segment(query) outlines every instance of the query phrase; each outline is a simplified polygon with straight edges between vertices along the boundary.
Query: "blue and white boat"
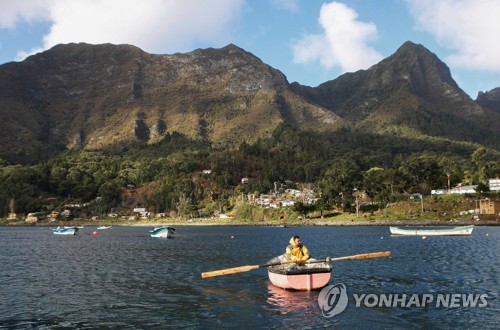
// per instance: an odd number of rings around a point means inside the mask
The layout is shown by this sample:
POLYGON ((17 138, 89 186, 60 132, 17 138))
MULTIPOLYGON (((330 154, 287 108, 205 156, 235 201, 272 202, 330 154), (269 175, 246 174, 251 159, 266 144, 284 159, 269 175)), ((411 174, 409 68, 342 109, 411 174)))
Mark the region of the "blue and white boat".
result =
POLYGON ((151 236, 152 237, 167 238, 172 237, 173 234, 175 234, 175 229, 171 227, 167 226, 163 226, 161 227, 154 228, 151 232, 150 230, 149 232, 151 236))
POLYGON ((53 233, 57 235, 74 235, 77 233, 78 229, 77 227, 65 227, 63 228, 59 227, 55 228, 57 229, 53 229, 53 233))

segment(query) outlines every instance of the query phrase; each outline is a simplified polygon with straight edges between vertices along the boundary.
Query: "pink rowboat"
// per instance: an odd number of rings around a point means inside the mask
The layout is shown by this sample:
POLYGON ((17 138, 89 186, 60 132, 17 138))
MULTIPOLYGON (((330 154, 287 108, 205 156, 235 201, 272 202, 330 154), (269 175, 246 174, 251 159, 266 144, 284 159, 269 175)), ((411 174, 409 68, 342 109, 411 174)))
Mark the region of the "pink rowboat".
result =
MULTIPOLYGON (((294 264, 286 264, 268 267, 268 275, 271 283, 276 286, 285 289, 308 291, 320 289, 328 284, 331 276, 332 266, 326 262, 320 262, 316 263, 308 263, 298 266, 294 264)), ((273 263, 278 263, 283 261, 280 256, 269 261, 268 264, 273 263)))

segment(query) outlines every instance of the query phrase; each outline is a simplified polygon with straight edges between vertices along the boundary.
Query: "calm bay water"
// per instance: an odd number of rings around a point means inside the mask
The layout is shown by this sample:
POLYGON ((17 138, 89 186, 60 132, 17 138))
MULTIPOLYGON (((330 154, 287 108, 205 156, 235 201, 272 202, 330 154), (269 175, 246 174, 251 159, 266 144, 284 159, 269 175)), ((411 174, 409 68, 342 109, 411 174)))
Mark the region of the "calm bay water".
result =
POLYGON ((150 238, 149 227, 114 227, 93 236, 94 226, 81 229, 76 236, 55 236, 49 228, 0 227, 0 329, 86 329, 107 328, 118 329, 209 328, 233 327, 240 328, 437 328, 448 329, 463 328, 500 329, 499 285, 500 281, 500 227, 476 227, 471 237, 390 237, 389 227, 304 227, 286 228, 264 227, 193 227, 176 227, 179 236, 172 239, 150 238), (316 259, 390 250, 393 257, 362 260, 335 262, 330 284, 344 283, 349 296, 348 308, 332 318, 324 318, 318 304, 318 292, 291 292, 274 287, 269 282, 266 270, 260 269, 245 273, 201 279, 202 272, 238 266, 263 264, 276 255, 282 254, 291 236, 299 234, 316 259), (376 307, 356 306, 353 294, 488 294, 486 307, 376 307))

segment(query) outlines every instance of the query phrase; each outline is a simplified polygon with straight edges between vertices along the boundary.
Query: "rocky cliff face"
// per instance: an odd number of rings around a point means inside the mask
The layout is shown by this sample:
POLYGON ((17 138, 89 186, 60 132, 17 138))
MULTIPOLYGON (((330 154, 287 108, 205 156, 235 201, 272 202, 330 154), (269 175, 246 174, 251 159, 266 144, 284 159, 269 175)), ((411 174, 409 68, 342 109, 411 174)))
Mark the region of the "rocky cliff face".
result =
POLYGON ((500 88, 496 88, 492 90, 487 92, 479 92, 476 101, 476 103, 483 107, 493 110, 500 113, 500 88))
POLYGON ((335 129, 343 124, 338 116, 319 106, 309 104, 289 91, 286 77, 251 54, 233 45, 229 45, 221 49, 196 50, 187 54, 159 55, 148 54, 135 47, 126 45, 104 45, 70 44, 57 46, 50 50, 33 56, 20 63, 10 63, 0 67, 0 102, 4 117, 10 118, 9 122, 3 124, 4 131, 3 140, 8 142, 11 147, 0 156, 9 158, 16 154, 33 155, 37 150, 50 149, 57 143, 62 147, 83 147, 98 148, 115 144, 155 143, 167 133, 177 131, 191 138, 204 140, 217 144, 239 143, 244 140, 251 142, 257 138, 268 136, 278 124, 286 120, 304 128, 325 129, 335 129), (18 139, 20 135, 24 136, 20 145, 18 139))
POLYGON ((367 70, 345 74, 334 80, 313 88, 292 84, 292 89, 306 99, 329 109, 359 129, 384 134, 395 134, 443 136, 459 140, 485 141, 490 138, 499 140, 500 118, 472 101, 468 95, 464 93, 452 78, 448 67, 433 54, 424 47, 407 41, 392 55, 367 70))
POLYGON ((133 46, 104 44, 100 45, 76 44, 60 45, 18 63, 0 65, 0 142, 3 146, 0 157, 10 161, 35 161, 59 150, 76 147, 94 148, 157 143, 168 133, 179 132, 190 138, 224 146, 267 137, 281 123, 286 122, 304 130, 334 131, 346 127, 383 134, 422 134, 482 143, 487 140, 499 144, 500 113, 474 103, 454 82, 445 64, 422 46, 407 42, 393 55, 367 70, 346 74, 315 88, 289 83, 283 74, 237 46, 229 45, 220 49, 199 49, 186 54, 158 55, 148 54, 133 46))

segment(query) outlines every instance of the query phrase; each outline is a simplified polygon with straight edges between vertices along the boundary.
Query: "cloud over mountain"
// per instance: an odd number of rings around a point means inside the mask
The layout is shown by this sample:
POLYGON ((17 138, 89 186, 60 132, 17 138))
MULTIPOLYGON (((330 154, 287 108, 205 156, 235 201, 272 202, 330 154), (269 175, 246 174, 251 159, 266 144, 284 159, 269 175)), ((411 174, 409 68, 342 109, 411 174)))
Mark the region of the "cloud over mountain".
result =
POLYGON ((361 69, 366 69, 382 59, 382 55, 373 48, 369 46, 369 42, 377 38, 377 27, 372 23, 368 23, 358 20, 358 14, 351 8, 341 3, 333 2, 322 6, 318 20, 323 30, 323 34, 310 34, 304 36, 297 42, 293 45, 295 63, 306 63, 312 61, 319 61, 326 69, 330 69, 334 67, 340 67, 343 72, 354 71, 361 69))

